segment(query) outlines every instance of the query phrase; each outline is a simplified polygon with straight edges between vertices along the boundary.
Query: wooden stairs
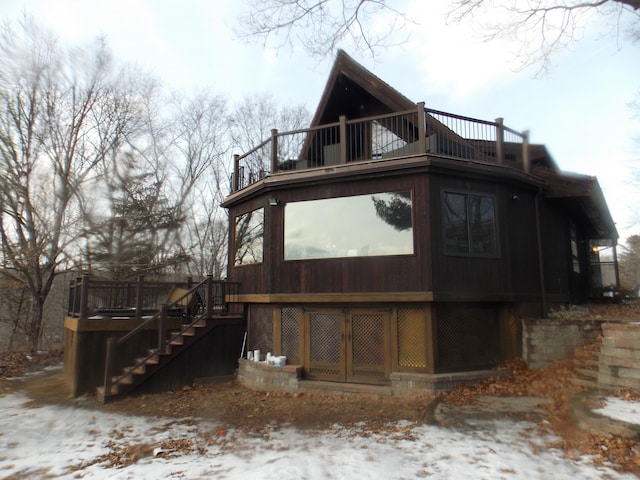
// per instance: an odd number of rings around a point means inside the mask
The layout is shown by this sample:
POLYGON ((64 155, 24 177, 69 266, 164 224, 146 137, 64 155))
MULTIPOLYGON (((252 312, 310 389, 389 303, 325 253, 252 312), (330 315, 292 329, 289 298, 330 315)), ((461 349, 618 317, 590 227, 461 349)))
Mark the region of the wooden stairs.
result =
POLYGON ((122 369, 120 373, 113 375, 107 385, 96 387, 96 399, 104 404, 123 397, 139 386, 208 333, 216 326, 216 319, 207 319, 205 315, 201 315, 198 319, 187 325, 183 325, 182 329, 168 332, 167 339, 162 349, 149 349, 141 356, 135 359, 133 364, 122 369))

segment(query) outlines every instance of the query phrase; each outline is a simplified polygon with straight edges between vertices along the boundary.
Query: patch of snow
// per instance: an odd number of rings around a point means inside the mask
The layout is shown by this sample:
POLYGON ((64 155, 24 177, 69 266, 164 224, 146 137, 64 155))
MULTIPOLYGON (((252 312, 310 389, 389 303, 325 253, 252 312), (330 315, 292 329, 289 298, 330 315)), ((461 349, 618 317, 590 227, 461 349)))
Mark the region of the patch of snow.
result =
POLYGON ((608 417, 617 420, 637 425, 640 425, 640 402, 627 400, 617 397, 608 397, 605 401, 605 405, 601 408, 593 410, 594 412, 608 417))
POLYGON ((247 479, 259 478, 283 480, 298 479, 318 480, 359 479, 473 478, 482 479, 599 479, 603 477, 614 479, 633 479, 632 475, 621 474, 610 468, 593 466, 588 457, 566 458, 561 450, 545 447, 555 437, 541 436, 533 423, 503 420, 481 421, 458 430, 398 421, 382 431, 370 430, 365 423, 349 428, 335 426, 328 430, 301 430, 273 425, 260 432, 245 432, 227 428, 219 424, 194 418, 178 419, 132 416, 91 410, 80 407, 33 406, 26 397, 16 393, 0 397, 0 472, 5 476, 24 478, 55 477, 65 479, 83 478, 144 479, 204 478, 247 479), (114 450, 147 445, 149 453, 130 465, 117 469, 95 460, 114 450), (166 441, 189 441, 195 448, 193 453, 172 455, 168 448, 160 448, 166 441), (163 453, 154 456, 154 449, 163 453))

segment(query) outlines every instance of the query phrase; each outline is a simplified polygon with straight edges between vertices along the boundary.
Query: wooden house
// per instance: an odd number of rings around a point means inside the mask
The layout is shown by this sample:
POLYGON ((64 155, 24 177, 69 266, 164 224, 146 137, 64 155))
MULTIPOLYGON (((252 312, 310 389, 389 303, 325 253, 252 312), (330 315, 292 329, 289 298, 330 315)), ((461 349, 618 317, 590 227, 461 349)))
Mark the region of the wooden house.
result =
MULTIPOLYGON (((391 386, 395 393, 419 388, 433 391, 448 387, 455 380, 480 378, 488 368, 520 355, 521 318, 545 315, 555 305, 584 303, 603 286, 603 269, 615 268, 615 260, 606 266, 595 252, 598 246, 616 247, 617 231, 595 177, 561 172, 543 145, 530 145, 526 134, 507 128, 500 119, 489 122, 433 110, 404 96, 343 53, 339 51, 310 128, 293 132, 277 132, 248 153, 236 156, 231 194, 224 201, 230 220, 228 279, 242 286, 236 300, 244 304, 248 328, 248 348, 286 356, 288 364, 301 365, 297 372, 306 380, 391 386)), ((252 366, 241 359, 241 369, 252 366)))

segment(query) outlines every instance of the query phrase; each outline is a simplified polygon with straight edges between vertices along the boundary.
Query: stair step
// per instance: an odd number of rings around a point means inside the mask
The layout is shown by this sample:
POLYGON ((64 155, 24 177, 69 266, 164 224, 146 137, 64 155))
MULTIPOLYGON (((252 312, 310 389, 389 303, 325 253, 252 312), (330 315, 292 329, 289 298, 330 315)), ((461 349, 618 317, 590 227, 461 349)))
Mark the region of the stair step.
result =
POLYGON ((106 391, 105 386, 96 387, 96 399, 103 404, 123 396, 145 381, 152 373, 166 363, 166 358, 179 353, 188 345, 192 343, 191 339, 205 333, 201 330, 212 325, 204 318, 199 318, 195 323, 183 325, 181 331, 172 331, 162 349, 155 348, 147 349, 145 354, 135 359, 132 365, 123 369, 121 375, 113 376, 109 391, 106 391))
POLYGON ((159 355, 156 354, 155 356, 147 358, 148 357, 140 357, 135 360, 136 365, 141 364, 143 364, 147 366, 151 366, 158 365, 159 361, 159 355))
POLYGON ((129 371, 130 372, 125 372, 126 374, 118 380, 119 376, 114 376, 112 379, 112 385, 132 385, 134 382, 133 376, 131 372, 129 371))
POLYGON ((146 372, 146 365, 145 363, 141 363, 131 368, 130 372, 135 375, 144 375, 146 372))
POLYGON ((189 336, 195 336, 195 326, 183 325, 183 329, 181 332, 182 335, 189 336))

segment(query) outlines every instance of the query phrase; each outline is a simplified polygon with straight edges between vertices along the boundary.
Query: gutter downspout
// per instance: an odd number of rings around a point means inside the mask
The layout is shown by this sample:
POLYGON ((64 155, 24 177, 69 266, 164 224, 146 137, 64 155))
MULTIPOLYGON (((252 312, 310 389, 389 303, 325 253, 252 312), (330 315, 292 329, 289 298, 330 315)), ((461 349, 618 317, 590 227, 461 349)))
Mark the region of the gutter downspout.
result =
POLYGON ((540 285, 541 314, 541 318, 546 318, 547 312, 546 287, 544 277, 544 268, 542 252, 541 229, 540 224, 539 200, 542 194, 542 188, 539 188, 538 192, 535 197, 534 205, 535 209, 536 236, 537 238, 538 262, 540 285))

